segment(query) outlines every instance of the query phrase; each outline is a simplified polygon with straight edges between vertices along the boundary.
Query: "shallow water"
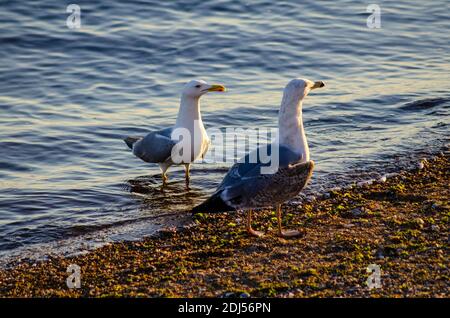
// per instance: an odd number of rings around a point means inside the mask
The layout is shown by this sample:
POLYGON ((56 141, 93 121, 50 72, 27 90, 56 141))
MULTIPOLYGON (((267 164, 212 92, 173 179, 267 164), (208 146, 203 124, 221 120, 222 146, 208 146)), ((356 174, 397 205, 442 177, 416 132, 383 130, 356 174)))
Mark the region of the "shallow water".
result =
POLYGON ((196 78, 227 85, 227 94, 209 94, 202 99, 203 119, 207 127, 230 128, 276 127, 278 110, 283 87, 291 78, 300 77, 325 81, 328 87, 310 94, 304 105, 304 118, 312 157, 317 166, 308 194, 397 170, 420 157, 439 150, 448 137, 450 96, 450 26, 448 1, 381 1, 381 29, 368 29, 366 6, 359 1, 320 2, 301 4, 296 1, 221 1, 105 1, 101 4, 81 4, 81 29, 73 30, 66 27, 66 6, 58 1, 8 1, 1 4, 0 21, 0 256, 5 257, 34 249, 43 253, 52 246, 61 246, 60 251, 78 250, 116 240, 141 238, 168 224, 210 194, 223 176, 230 164, 196 164, 192 171, 192 190, 185 190, 182 169, 172 169, 170 186, 161 193, 157 166, 147 164, 133 157, 121 139, 127 135, 138 135, 173 124, 176 116, 180 90, 185 81, 196 78))

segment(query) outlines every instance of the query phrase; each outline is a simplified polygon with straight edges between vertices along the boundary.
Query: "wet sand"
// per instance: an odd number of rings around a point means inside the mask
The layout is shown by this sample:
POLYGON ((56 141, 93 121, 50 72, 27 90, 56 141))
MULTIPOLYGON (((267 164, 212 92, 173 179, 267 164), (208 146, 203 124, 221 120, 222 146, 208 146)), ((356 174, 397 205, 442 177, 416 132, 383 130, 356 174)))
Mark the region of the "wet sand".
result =
POLYGON ((243 214, 231 213, 215 215, 199 215, 194 218, 192 224, 181 229, 168 229, 156 237, 137 242, 111 244, 84 255, 68 258, 56 258, 36 263, 23 262, 9 269, 0 271, 0 296, 7 297, 123 297, 221 297, 402 297, 450 297, 448 245, 449 229, 449 154, 441 154, 418 168, 370 185, 334 191, 323 197, 300 206, 284 206, 285 228, 299 228, 302 232, 301 238, 283 239, 276 236, 276 219, 274 211, 266 210, 255 213, 255 228, 268 233, 262 238, 249 237, 245 231, 243 214), (81 267, 81 289, 69 289, 66 284, 67 268, 71 263, 81 267), (381 268, 380 287, 370 289, 365 283, 370 274, 366 269, 372 263, 381 268))

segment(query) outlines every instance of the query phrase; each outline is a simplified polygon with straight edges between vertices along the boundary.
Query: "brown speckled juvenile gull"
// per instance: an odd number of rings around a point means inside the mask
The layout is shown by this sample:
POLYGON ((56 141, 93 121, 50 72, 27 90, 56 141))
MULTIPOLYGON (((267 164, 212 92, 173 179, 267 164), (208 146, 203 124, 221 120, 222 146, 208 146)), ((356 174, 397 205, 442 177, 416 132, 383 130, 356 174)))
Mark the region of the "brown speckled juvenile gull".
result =
POLYGON ((247 231, 253 236, 263 236, 261 232, 253 230, 251 224, 252 210, 258 208, 276 206, 277 210, 278 228, 279 235, 285 237, 292 237, 300 234, 297 230, 283 231, 281 224, 281 204, 297 195, 305 186, 311 177, 314 166, 314 162, 310 159, 308 146, 302 120, 302 101, 312 89, 323 87, 324 83, 320 81, 314 82, 304 79, 293 79, 285 88, 279 114, 279 141, 259 148, 253 152, 248 154, 237 163, 233 165, 213 195, 203 203, 193 209, 193 213, 205 212, 210 213, 237 210, 247 210, 247 231), (262 169, 267 168, 278 158, 278 168, 272 173, 263 173, 262 169), (267 153, 271 160, 263 160, 267 153), (279 152, 277 156, 274 150, 279 152))

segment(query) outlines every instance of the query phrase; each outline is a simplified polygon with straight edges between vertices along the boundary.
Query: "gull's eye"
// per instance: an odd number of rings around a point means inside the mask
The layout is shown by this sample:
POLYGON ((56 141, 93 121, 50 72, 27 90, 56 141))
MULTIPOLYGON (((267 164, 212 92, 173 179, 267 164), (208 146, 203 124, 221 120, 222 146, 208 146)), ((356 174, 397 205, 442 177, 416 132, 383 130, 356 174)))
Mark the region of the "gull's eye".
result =
POLYGON ((199 84, 194 87, 199 88, 202 86, 199 84))

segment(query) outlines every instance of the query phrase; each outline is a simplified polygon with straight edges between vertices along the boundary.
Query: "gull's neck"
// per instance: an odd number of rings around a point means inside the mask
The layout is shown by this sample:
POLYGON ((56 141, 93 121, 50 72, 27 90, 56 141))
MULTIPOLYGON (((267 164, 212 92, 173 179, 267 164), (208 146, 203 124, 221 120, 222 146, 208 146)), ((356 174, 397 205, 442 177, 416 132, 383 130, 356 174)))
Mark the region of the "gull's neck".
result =
POLYGON ((305 162, 310 160, 309 149, 303 124, 302 111, 303 96, 284 94, 279 114, 279 141, 280 145, 288 146, 291 150, 301 155, 301 161, 305 162))
POLYGON ((181 97, 180 107, 179 110, 175 126, 177 128, 181 127, 189 129, 193 128, 194 123, 196 122, 203 126, 200 111, 200 106, 199 97, 193 97, 187 96, 183 94, 181 97))

